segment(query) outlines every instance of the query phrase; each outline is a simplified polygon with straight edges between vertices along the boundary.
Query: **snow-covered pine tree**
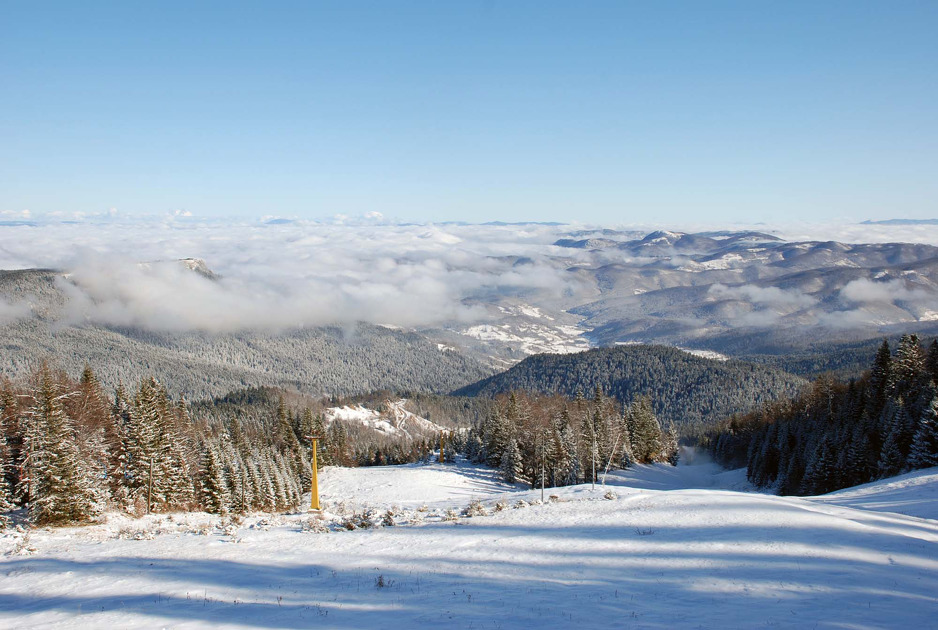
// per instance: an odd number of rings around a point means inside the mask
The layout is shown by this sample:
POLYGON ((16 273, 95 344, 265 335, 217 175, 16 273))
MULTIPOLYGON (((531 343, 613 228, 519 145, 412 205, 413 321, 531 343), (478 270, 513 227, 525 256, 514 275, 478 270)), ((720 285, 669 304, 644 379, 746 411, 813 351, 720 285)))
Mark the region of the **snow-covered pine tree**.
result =
POLYGON ((27 428, 28 458, 27 462, 28 504, 30 521, 38 525, 61 524, 87 521, 94 513, 92 484, 83 468, 71 420, 65 412, 63 399, 70 394, 63 393, 55 381, 48 367, 43 366, 37 376, 37 384, 32 393, 32 405, 27 416, 27 428))
POLYGON ((249 505, 251 509, 256 510, 265 509, 266 503, 266 485, 259 469, 258 459, 255 453, 250 455, 249 459, 245 461, 250 500, 249 505))
POLYGON ((276 423, 277 428, 276 433, 280 451, 287 459, 291 476, 302 474, 304 466, 308 468, 308 459, 304 457, 304 450, 299 441, 294 425, 299 423, 294 420, 291 412, 287 411, 283 400, 281 399, 278 405, 276 423))
POLYGON ((631 426, 631 422, 627 405, 623 405, 621 413, 616 420, 616 427, 618 439, 618 445, 614 463, 621 468, 627 468, 634 463, 634 454, 632 451, 631 426))
POLYGON ((274 486, 275 498, 275 505, 277 510, 283 510, 288 508, 290 504, 290 500, 288 488, 288 480, 285 472, 284 459, 276 454, 270 457, 270 462, 272 473, 271 478, 274 486))
POLYGON ((130 424, 131 405, 122 382, 118 382, 111 411, 112 418, 106 438, 108 447, 109 461, 108 485, 112 502, 120 508, 128 511, 132 508, 131 487, 131 474, 128 468, 130 456, 127 450, 130 442, 127 431, 130 424))
POLYGON ((10 520, 6 513, 16 508, 13 502, 13 496, 9 484, 7 476, 9 462, 11 461, 10 450, 8 446, 4 428, 2 421, 2 417, 0 417, 0 530, 10 525, 10 520))
POLYGON ((832 450, 829 440, 825 437, 818 442, 811 458, 807 464, 802 482, 801 493, 809 495, 815 495, 824 494, 835 489, 833 477, 835 464, 835 456, 832 450))
POLYGON ((938 386, 938 339, 934 339, 929 346, 927 353, 926 352, 925 367, 929 374, 932 381, 938 386))
MULTIPOLYGON (((243 513, 247 507, 243 496, 246 485, 246 479, 239 453, 233 447, 228 434, 222 434, 216 443, 218 460, 222 470, 222 477, 228 497, 227 507, 229 512, 243 513)), ((203 468, 200 461, 200 470, 203 468)))
POLYGON ((193 501, 193 488, 184 451, 185 450, 184 439, 177 429, 177 414, 178 408, 171 403, 165 388, 159 386, 156 394, 158 407, 157 458, 159 465, 159 485, 161 497, 166 508, 182 508, 193 501))
POLYGON ((479 462, 481 457, 483 457, 484 447, 477 431, 475 427, 472 427, 468 433, 465 442, 465 455, 468 460, 474 462, 479 462))
POLYGON ((125 442, 123 450, 126 455, 125 480, 132 501, 144 507, 149 492, 154 504, 161 502, 158 479, 159 471, 157 460, 159 413, 153 385, 148 381, 143 381, 128 410, 123 435, 125 442))
POLYGON ((847 485, 855 485, 865 483, 873 479, 869 465, 869 455, 870 443, 866 432, 862 430, 862 423, 858 423, 853 430, 847 445, 843 472, 847 485))
POLYGON ((799 493, 805 473, 805 464, 804 459, 800 450, 794 450, 789 460, 784 475, 779 477, 778 492, 781 495, 794 495, 799 493))
POLYGON ((678 435, 675 427, 673 423, 668 423, 668 429, 665 435, 665 445, 663 451, 665 461, 673 466, 676 466, 679 460, 680 452, 678 442, 678 435))
POLYGON ((916 386, 925 373, 925 355, 916 334, 906 334, 901 337, 890 367, 886 391, 891 398, 906 397, 909 390, 916 386))
POLYGON ((515 483, 521 481, 522 467, 522 459, 520 450, 516 439, 510 437, 508 445, 503 454, 500 469, 504 480, 508 483, 515 483))
POLYGON ((887 434, 884 440, 878 464, 878 468, 879 476, 883 478, 893 476, 900 473, 903 469, 904 459, 899 448, 899 432, 894 425, 891 431, 887 434))
POLYGON ((485 449, 487 458, 485 463, 492 467, 500 467, 504 455, 510 442, 511 430, 508 419, 501 409, 499 404, 495 406, 489 419, 486 437, 485 449))
POLYGON ((909 463, 914 469, 938 466, 938 396, 935 396, 919 420, 910 451, 909 463))
POLYGON ((202 506, 205 511, 216 514, 223 514, 227 512, 230 496, 226 485, 216 443, 207 443, 203 447, 200 470, 199 483, 199 499, 202 506))
POLYGON ((595 388, 592 403, 592 418, 591 423, 595 430, 596 442, 597 469, 598 473, 606 469, 607 465, 611 465, 614 456, 613 449, 618 449, 618 437, 612 426, 615 413, 614 402, 604 397, 598 384, 595 388))
POLYGON ((554 483, 560 486, 573 485, 578 482, 580 474, 578 451, 577 433, 573 427, 568 409, 564 407, 557 421, 555 431, 557 435, 556 473, 554 483))
POLYGON ((630 408, 633 421, 632 440, 633 453, 637 461, 643 463, 654 461, 660 453, 662 448, 661 428, 655 415, 652 406, 651 399, 645 395, 633 402, 630 408))
POLYGON ((892 359, 891 352, 888 341, 884 339, 875 357, 870 373, 868 392, 867 414, 872 418, 878 417, 884 406, 886 398, 887 387, 891 379, 890 374, 892 359))
POLYGON ((343 422, 337 421, 333 421, 329 426, 326 432, 327 438, 326 442, 328 453, 328 460, 332 465, 341 466, 346 466, 353 465, 353 458, 349 450, 349 437, 348 432, 343 422))
POLYGON ((273 511, 277 509, 278 494, 274 479, 275 471, 269 453, 258 454, 258 470, 261 483, 260 508, 266 511, 273 511))

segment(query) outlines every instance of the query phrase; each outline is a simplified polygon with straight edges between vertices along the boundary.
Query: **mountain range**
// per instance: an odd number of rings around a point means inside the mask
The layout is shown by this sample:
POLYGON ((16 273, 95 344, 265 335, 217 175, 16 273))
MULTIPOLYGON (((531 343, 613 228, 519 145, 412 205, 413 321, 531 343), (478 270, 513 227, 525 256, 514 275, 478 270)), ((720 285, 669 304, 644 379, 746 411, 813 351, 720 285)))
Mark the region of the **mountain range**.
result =
MULTIPOLYGON (((851 371, 867 364, 877 339, 903 332, 938 334, 938 246, 906 243, 848 244, 831 241, 788 242, 770 233, 753 231, 647 232, 606 229, 558 229, 553 243, 488 259, 486 265, 546 275, 542 285, 492 287, 463 296, 461 302, 479 316, 474 320, 405 328, 359 323, 210 332, 203 330, 156 330, 129 322, 95 320, 68 306, 77 296, 100 311, 120 305, 121 293, 108 294, 107 304, 66 270, 41 269, 0 271, 0 343, 3 375, 23 375, 44 358, 73 373, 92 363, 106 385, 154 374, 172 390, 193 398, 215 396, 237 388, 267 385, 287 387, 312 394, 347 395, 382 389, 444 393, 469 386, 534 354, 575 352, 624 344, 656 344, 750 360, 808 376, 825 369, 851 371)), ((144 263, 140 266, 176 265, 223 289, 226 281, 203 260, 191 259, 144 263)))

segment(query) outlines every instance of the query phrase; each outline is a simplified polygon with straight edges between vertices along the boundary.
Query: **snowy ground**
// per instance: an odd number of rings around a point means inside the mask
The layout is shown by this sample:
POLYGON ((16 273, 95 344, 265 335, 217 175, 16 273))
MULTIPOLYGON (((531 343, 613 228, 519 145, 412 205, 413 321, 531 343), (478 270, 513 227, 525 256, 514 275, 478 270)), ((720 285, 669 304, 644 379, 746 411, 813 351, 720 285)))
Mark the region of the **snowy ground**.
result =
POLYGON ((112 627, 410 628, 440 622, 448 628, 933 628, 938 602, 938 529, 933 499, 938 488, 938 468, 818 498, 783 498, 732 489, 745 488, 744 474, 701 463, 676 468, 649 466, 607 476, 606 486, 547 489, 556 498, 534 505, 541 492, 505 486, 488 471, 463 464, 324 470, 321 491, 329 509, 322 522, 305 515, 247 518, 237 525, 204 515, 160 516, 143 522, 120 519, 92 527, 7 534, 0 542, 0 626, 21 628, 112 627), (380 523, 389 507, 396 525, 338 532, 341 522, 364 512, 380 523), (456 518, 456 509, 478 500, 488 515, 456 518))

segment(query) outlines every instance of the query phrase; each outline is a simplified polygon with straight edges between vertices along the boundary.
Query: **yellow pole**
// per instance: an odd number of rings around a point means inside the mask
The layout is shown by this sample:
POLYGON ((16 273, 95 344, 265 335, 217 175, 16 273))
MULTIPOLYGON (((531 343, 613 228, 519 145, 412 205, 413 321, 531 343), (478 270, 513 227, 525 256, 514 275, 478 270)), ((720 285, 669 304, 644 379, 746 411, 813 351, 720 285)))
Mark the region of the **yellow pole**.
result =
POLYGON ((318 486, 317 446, 317 438, 313 437, 312 439, 312 464, 311 487, 311 510, 321 510, 320 506, 318 486))

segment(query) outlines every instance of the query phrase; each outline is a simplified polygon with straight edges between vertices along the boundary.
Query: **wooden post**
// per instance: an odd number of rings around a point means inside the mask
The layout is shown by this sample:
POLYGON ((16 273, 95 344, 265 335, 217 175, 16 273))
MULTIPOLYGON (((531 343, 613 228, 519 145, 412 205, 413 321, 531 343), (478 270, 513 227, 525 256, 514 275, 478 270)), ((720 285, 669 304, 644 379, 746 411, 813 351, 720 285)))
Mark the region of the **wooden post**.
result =
POLYGON ((441 430, 440 436, 439 459, 439 463, 445 463, 444 450, 444 434, 441 430))
POLYGON ((153 462, 151 457, 149 464, 148 486, 147 495, 147 514, 151 513, 152 482, 153 472, 153 462))
POLYGON ((543 504, 544 500, 545 478, 545 466, 543 458, 541 464, 541 501, 543 504))
POLYGON ((539 451, 541 468, 541 503, 545 502, 544 501, 545 475, 545 469, 547 433, 546 429, 542 432, 538 432, 538 434, 541 438, 541 442, 539 451))
POLYGON ((311 500, 310 509, 318 511, 321 510, 318 485, 318 466, 317 459, 318 441, 322 436, 307 436, 311 440, 312 446, 311 479, 311 500))

